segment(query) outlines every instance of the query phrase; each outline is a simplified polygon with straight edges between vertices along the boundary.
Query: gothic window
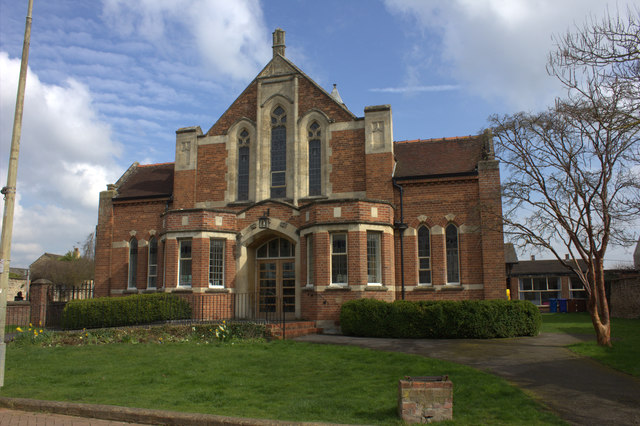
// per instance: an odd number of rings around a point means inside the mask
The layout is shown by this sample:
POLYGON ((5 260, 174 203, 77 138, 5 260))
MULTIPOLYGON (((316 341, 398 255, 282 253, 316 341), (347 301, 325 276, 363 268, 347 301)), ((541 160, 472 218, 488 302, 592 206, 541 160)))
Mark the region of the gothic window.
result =
POLYGON ((249 159, 250 151, 249 146, 250 140, 248 131, 243 128, 238 137, 238 176, 237 197, 238 201, 244 201, 248 200, 249 194, 249 159))
POLYGON ((425 226, 421 226, 418 231, 418 257, 419 279, 419 284, 431 284, 431 269, 430 246, 430 230, 425 226))
POLYGON ((156 288, 157 284, 157 258, 158 248, 157 241, 155 237, 151 237, 149 241, 148 254, 148 279, 147 288, 151 289, 156 288))
POLYGON ((279 106, 274 109, 271 118, 271 198, 286 198, 286 114, 283 108, 279 106))
POLYGON ((309 196, 321 195, 322 187, 321 182, 322 178, 321 143, 321 131, 320 126, 315 120, 309 127, 308 131, 309 145, 309 196))
POLYGON ((459 252, 458 229, 454 224, 450 224, 446 227, 445 236, 446 251, 447 273, 447 283, 452 284, 459 284, 460 280, 459 273, 459 252))
POLYGON ((136 289, 137 264, 138 244, 137 240, 135 238, 131 238, 129 246, 129 260, 128 283, 128 289, 136 289))

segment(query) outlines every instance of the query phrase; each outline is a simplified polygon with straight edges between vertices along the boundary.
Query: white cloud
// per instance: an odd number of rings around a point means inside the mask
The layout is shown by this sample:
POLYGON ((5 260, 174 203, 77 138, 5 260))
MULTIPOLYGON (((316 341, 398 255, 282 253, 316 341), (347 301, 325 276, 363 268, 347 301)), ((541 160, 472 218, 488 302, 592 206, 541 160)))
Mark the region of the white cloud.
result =
MULTIPOLYGON (((441 71, 467 86, 468 90, 489 100, 500 100, 517 109, 541 109, 549 105, 554 97, 559 94, 559 84, 547 75, 545 66, 548 53, 553 49, 552 36, 561 34, 585 22, 587 18, 602 16, 606 11, 607 3, 600 0, 568 0, 559 2, 555 0, 453 0, 446 2, 430 2, 418 0, 385 0, 386 7, 391 11, 417 23, 420 30, 431 36, 435 36, 438 42, 427 46, 438 51, 425 52, 425 46, 408 54, 408 74, 412 74, 416 63, 423 62, 423 55, 438 54, 451 66, 441 71)), ((616 11, 616 4, 611 4, 610 11, 616 11)), ((424 41, 418 37, 417 43, 424 46, 424 41)))
MULTIPOLYGON (((110 126, 104 123, 96 112, 92 95, 85 86, 72 79, 67 80, 64 86, 46 84, 41 82, 37 74, 29 70, 27 76, 18 176, 17 193, 12 251, 12 266, 26 266, 44 251, 65 252, 92 231, 96 223, 99 191, 105 188, 106 183, 115 181, 123 169, 116 162, 122 147, 112 139, 110 126)), ((10 59, 7 53, 0 51, 0 136, 2 143, 0 154, 0 175, 6 175, 20 60, 10 59)))
POLYGON ((126 0, 104 0, 103 17, 111 26, 124 37, 136 34, 159 46, 168 56, 179 62, 193 55, 193 46, 216 73, 220 73, 234 79, 244 79, 253 77, 258 69, 269 59, 269 45, 261 7, 258 0, 144 0, 133 2, 126 0), (174 50, 168 51, 170 45, 174 50))

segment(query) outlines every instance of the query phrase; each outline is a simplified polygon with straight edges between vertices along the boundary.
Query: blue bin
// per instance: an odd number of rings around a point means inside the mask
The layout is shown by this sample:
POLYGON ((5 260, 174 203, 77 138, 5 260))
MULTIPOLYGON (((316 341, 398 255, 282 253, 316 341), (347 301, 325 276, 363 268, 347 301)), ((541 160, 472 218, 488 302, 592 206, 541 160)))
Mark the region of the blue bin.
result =
POLYGON ((557 305, 558 299, 552 298, 550 299, 549 300, 549 311, 550 313, 554 313, 558 312, 557 307, 557 305))
POLYGON ((562 313, 566 313, 568 312, 567 305, 567 299, 557 299, 558 301, 558 311, 562 313))

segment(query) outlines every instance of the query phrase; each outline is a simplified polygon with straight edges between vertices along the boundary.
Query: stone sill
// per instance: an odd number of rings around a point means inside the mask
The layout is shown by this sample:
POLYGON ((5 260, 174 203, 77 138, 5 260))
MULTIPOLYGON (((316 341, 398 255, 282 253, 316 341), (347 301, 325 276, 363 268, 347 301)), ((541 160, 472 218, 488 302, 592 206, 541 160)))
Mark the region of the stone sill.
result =
POLYGON ((156 289, 144 289, 146 290, 142 290, 141 293, 146 294, 150 294, 154 293, 161 292, 160 290, 156 289))
POLYGON ((416 286, 413 290, 415 292, 435 292, 436 290, 433 286, 429 285, 430 286, 424 285, 420 286, 416 286))
POLYGON ((214 294, 216 293, 220 294, 225 293, 230 293, 230 289, 221 287, 219 288, 207 288, 205 291, 205 293, 210 293, 214 294))
POLYGON ((442 287, 439 289, 442 291, 462 291, 465 289, 460 285, 446 285, 442 287))
POLYGON ((325 291, 351 291, 351 288, 348 286, 341 286, 335 285, 331 285, 327 287, 326 286, 325 291))
POLYGON ((192 294, 193 292, 193 290, 188 288, 179 288, 178 289, 174 289, 170 292, 172 293, 181 294, 192 294))
POLYGON ((375 291, 384 292, 388 291, 388 287, 387 287, 383 285, 367 285, 364 289, 364 291, 375 291))
POLYGON ((128 290, 124 290, 122 294, 137 294, 140 292, 136 289, 126 289, 128 290))

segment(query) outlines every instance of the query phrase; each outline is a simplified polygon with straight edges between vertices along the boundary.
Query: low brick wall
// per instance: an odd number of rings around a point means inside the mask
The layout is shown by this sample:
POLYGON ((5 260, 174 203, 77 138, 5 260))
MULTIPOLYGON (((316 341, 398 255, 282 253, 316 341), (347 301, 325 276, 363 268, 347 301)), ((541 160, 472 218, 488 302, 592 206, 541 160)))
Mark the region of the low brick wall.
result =
POLYGON ((610 305, 612 317, 633 319, 640 318, 640 274, 629 276, 611 281, 610 305))
POLYGON ((6 325, 26 326, 30 323, 31 306, 30 302, 26 301, 12 301, 7 303, 6 325))

